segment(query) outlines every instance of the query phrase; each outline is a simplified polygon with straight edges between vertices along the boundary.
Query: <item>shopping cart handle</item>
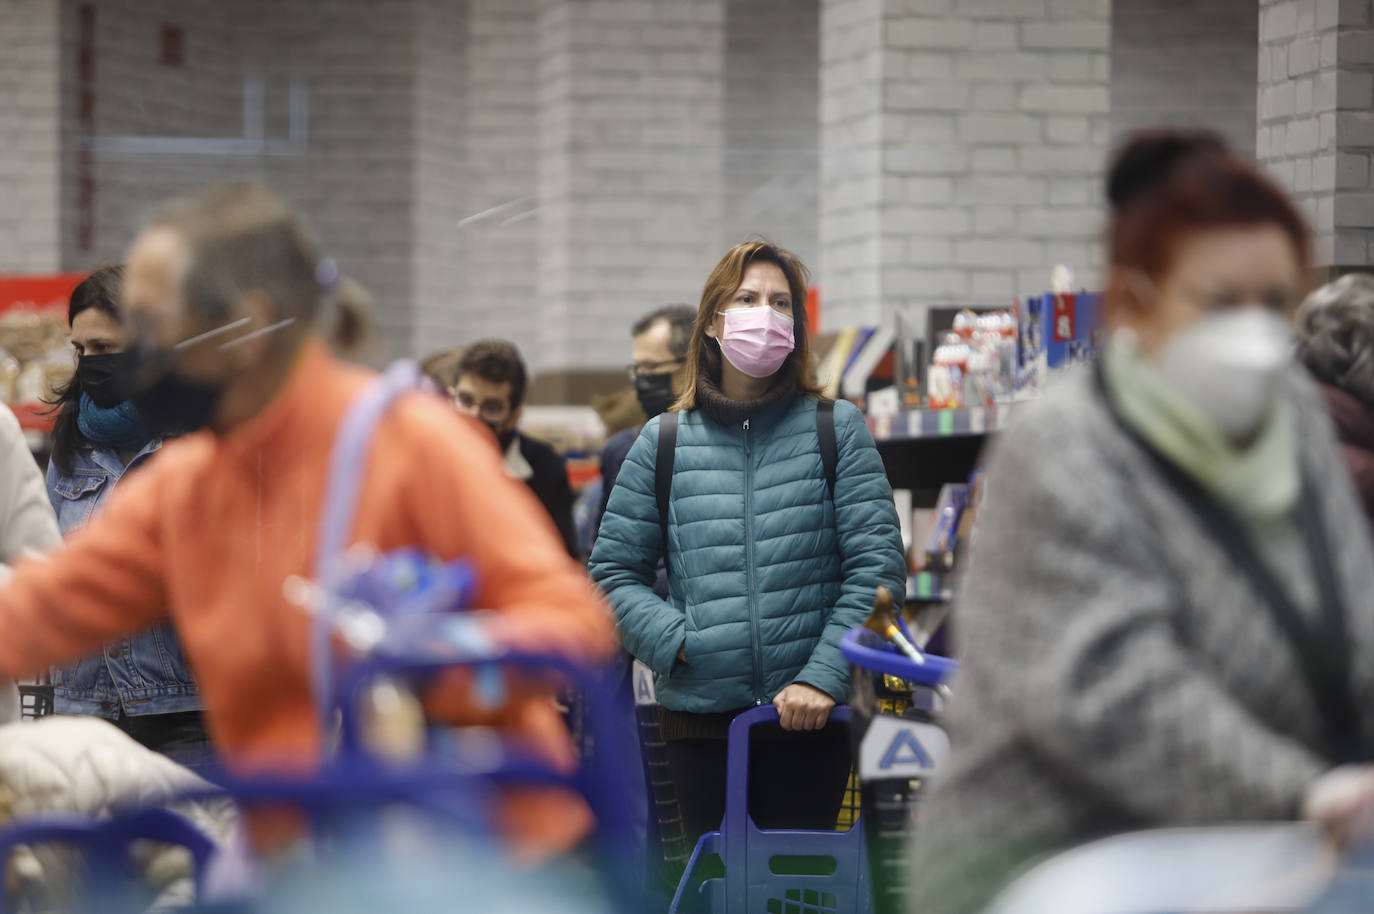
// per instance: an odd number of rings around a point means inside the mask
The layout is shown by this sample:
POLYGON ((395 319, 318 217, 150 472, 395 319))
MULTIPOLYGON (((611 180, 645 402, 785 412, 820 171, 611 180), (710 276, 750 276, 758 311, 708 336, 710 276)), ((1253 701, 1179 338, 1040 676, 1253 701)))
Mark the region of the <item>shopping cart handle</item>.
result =
MULTIPOLYGON (((775 705, 770 703, 751 708, 737 715, 733 720, 730 726, 730 732, 733 736, 738 729, 744 731, 758 724, 780 721, 780 714, 775 705)), ((827 722, 849 723, 851 716, 851 708, 847 705, 838 705, 831 709, 827 722)))
MULTIPOLYGON (((202 886, 205 869, 216 849, 215 843, 186 818, 167 809, 152 807, 108 820, 93 820, 82 816, 66 814, 50 814, 0 830, 0 860, 8 860, 16 846, 51 843, 70 844, 86 852, 88 864, 95 874, 97 882, 105 878, 113 878, 113 872, 127 866, 127 852, 131 843, 142 840, 171 844, 183 847, 190 853, 193 865, 193 878, 197 887, 202 886)), ((7 892, 0 891, 0 912, 15 910, 7 892)), ((96 885, 97 890, 107 890, 111 887, 96 885)))
MULTIPOLYGON (((631 757, 630 735, 624 725, 630 711, 619 708, 620 697, 602 669, 589 667, 563 655, 533 653, 496 644, 484 638, 473 641, 467 636, 482 633, 476 619, 455 614, 446 619, 439 614, 398 619, 397 638, 390 638, 373 653, 350 662, 336 692, 336 705, 342 713, 342 741, 346 752, 361 746, 361 700, 368 683, 382 676, 423 677, 456 668, 472 668, 480 680, 483 669, 496 673, 512 670, 537 676, 553 674, 577 688, 589 712, 588 723, 597 751, 614 760, 631 757)), ((622 777, 612 766, 600 766, 591 770, 581 769, 573 776, 560 776, 563 783, 582 792, 590 800, 598 820, 598 831, 616 854, 623 853, 632 825, 622 777)), ((548 782, 548 772, 526 767, 517 772, 493 772, 493 777, 548 782)))
POLYGON ((851 665, 874 672, 894 676, 907 681, 934 687, 948 680, 958 668, 958 661, 928 653, 924 654, 925 662, 919 665, 897 651, 893 646, 884 642, 872 631, 861 626, 850 630, 842 637, 840 646, 842 654, 851 665))

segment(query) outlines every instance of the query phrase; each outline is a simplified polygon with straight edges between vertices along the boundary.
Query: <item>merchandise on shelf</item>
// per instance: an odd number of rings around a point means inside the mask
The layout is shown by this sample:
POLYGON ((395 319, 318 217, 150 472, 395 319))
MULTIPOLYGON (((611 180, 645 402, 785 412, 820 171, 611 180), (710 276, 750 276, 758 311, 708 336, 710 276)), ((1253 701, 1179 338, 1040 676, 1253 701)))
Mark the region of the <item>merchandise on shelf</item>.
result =
POLYGON ((69 381, 75 366, 64 319, 61 314, 50 311, 12 310, 0 315, 0 397, 8 404, 36 404, 48 398, 51 391, 69 381))
POLYGON ((963 484, 947 484, 941 491, 935 510, 935 524, 925 548, 923 566, 925 570, 950 571, 954 567, 958 543, 963 527, 962 520, 969 503, 969 487, 963 484))
POLYGON ((1019 395, 1032 395, 1041 389, 1052 373, 1095 358, 1100 350, 1099 294, 1080 292, 1059 294, 1049 293, 1024 299, 1017 308, 1018 330, 1015 389, 1019 395))
POLYGON ((921 331, 911 326, 913 322, 906 316, 898 314, 894 369, 900 409, 910 410, 919 409, 924 405, 922 395, 927 388, 928 368, 926 357, 928 350, 927 342, 921 331))
POLYGON ((67 383, 74 372, 75 360, 69 345, 65 313, 68 297, 85 274, 61 274, 48 276, 0 276, 0 399, 12 408, 25 430, 45 433, 51 426, 51 416, 45 416, 45 401, 55 389, 67 383))

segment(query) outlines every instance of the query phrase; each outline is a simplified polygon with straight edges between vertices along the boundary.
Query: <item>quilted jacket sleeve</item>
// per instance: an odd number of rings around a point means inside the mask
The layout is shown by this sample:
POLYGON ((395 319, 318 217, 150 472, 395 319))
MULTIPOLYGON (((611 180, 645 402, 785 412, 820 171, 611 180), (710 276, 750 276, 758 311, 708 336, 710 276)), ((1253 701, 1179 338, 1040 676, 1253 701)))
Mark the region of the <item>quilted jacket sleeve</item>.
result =
POLYGON ((841 592, 813 655, 796 680, 820 689, 840 703, 849 699, 849 667, 839 651, 839 641, 847 630, 862 623, 872 606, 877 586, 887 586, 897 596, 905 593, 906 567, 896 509, 882 460, 856 406, 846 401, 838 401, 834 409, 839 455, 834 501, 841 574, 841 592))
POLYGON ((657 447, 658 418, 647 423, 622 465, 607 506, 590 561, 590 574, 606 594, 615 615, 622 642, 627 651, 660 675, 668 675, 685 640, 685 614, 656 595, 653 586, 662 552, 655 487, 655 463, 657 447))

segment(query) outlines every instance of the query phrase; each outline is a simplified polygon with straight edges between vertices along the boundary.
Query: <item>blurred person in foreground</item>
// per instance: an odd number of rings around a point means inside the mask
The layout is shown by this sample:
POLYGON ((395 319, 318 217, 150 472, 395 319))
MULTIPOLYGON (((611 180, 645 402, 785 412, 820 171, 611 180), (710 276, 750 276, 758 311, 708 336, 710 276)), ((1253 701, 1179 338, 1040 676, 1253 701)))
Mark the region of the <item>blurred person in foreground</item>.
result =
MULTIPOLYGON (((52 455, 47 472, 47 490, 63 535, 71 535, 89 520, 125 478, 142 469, 161 449, 164 439, 153 432, 131 401, 133 356, 126 351, 119 296, 123 266, 105 266, 93 272, 75 287, 69 301, 70 342, 77 356, 77 370, 70 383, 56 392, 52 455)), ((94 654, 52 671, 53 709, 58 714, 90 715, 110 720, 144 746, 197 770, 214 763, 202 713, 202 700, 185 654, 169 620, 148 629, 113 641, 94 654)))
POLYGON ((1077 844, 1109 834, 1148 828, 1314 817, 1346 836, 1374 803, 1374 713, 1374 551, 1318 393, 1292 361, 1288 320, 1309 262, 1308 229, 1285 194, 1210 133, 1161 131, 1137 135, 1117 154, 1109 175, 1110 224, 1105 316, 1109 338, 1100 366, 1065 378, 1024 410, 995 445, 973 561, 959 607, 964 661, 951 704, 952 759, 933 787, 915 843, 912 912, 976 912, 1022 867, 1077 844))
MULTIPOLYGON (((142 231, 130 249, 122 297, 137 380, 133 401, 153 431, 174 428, 195 432, 166 444, 156 460, 117 487, 102 511, 47 559, 22 562, 0 594, 0 675, 15 676, 79 658, 112 639, 171 619, 199 679, 216 748, 233 772, 310 771, 319 763, 324 739, 311 690, 311 616, 283 594, 288 578, 310 576, 332 450, 341 420, 375 375, 337 362, 320 337, 326 270, 313 234, 279 197, 258 184, 233 184, 171 204, 142 231)), ((444 560, 467 559, 478 574, 474 605, 492 611, 483 624, 495 643, 599 661, 614 647, 609 615, 577 566, 568 559, 527 488, 509 479, 483 433, 438 398, 419 393, 402 396, 383 417, 373 439, 349 543, 383 551, 416 546, 444 560)), ((439 679, 425 696, 432 716, 499 727, 556 765, 573 764, 571 742, 546 689, 532 683, 499 708, 485 710, 460 677, 439 679)), ((548 789, 520 789, 503 794, 500 825, 522 853, 533 858, 568 848, 588 830, 591 815, 577 797, 548 789)), ((285 835, 259 828, 258 841, 276 845, 285 835)))
MULTIPOLYGON (((638 403, 646 419, 651 419, 667 410, 677 398, 696 314, 695 309, 686 304, 671 304, 657 308, 636 321, 631 330, 632 338, 631 361, 628 371, 638 403)), ((616 432, 603 446, 600 462, 602 493, 594 524, 598 528, 623 463, 639 434, 639 425, 616 432)))
POLYGON ((1368 517, 1374 522, 1374 274, 1356 273, 1341 278, 1311 293, 1299 310, 1297 320, 1298 358, 1320 383, 1320 391, 1335 425, 1341 449, 1368 517))

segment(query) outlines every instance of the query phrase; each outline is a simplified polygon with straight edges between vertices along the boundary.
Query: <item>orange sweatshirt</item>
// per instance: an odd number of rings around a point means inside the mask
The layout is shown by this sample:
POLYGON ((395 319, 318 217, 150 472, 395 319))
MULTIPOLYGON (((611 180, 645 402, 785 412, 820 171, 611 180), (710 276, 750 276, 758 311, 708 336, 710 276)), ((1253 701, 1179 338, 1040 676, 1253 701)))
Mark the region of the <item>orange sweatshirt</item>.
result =
MULTIPOLYGON (((348 407, 374 375, 338 362, 317 342, 304 348, 284 388, 260 415, 222 438, 205 432, 168 443, 152 462, 117 487, 100 513, 51 556, 21 562, 0 596, 0 675, 18 677, 89 654, 112 639, 172 617, 199 682, 216 746, 236 773, 311 767, 322 744, 310 687, 310 616, 284 598, 284 581, 293 574, 311 578, 316 536, 335 433, 348 407)), ((417 544, 443 559, 472 560, 479 578, 476 607, 500 611, 493 633, 505 642, 597 661, 609 655, 615 642, 610 615, 580 568, 568 557, 547 516, 526 486, 508 477, 486 432, 439 398, 415 393, 399 400, 382 420, 371 447, 351 540, 384 551, 417 544)), ((527 852, 565 847, 587 829, 587 813, 571 796, 524 792, 510 796, 504 808, 508 827, 527 852)), ((571 763, 571 742, 550 700, 528 695, 497 721, 555 762, 571 763)), ((473 709, 461 685, 435 697, 451 720, 473 709)))

